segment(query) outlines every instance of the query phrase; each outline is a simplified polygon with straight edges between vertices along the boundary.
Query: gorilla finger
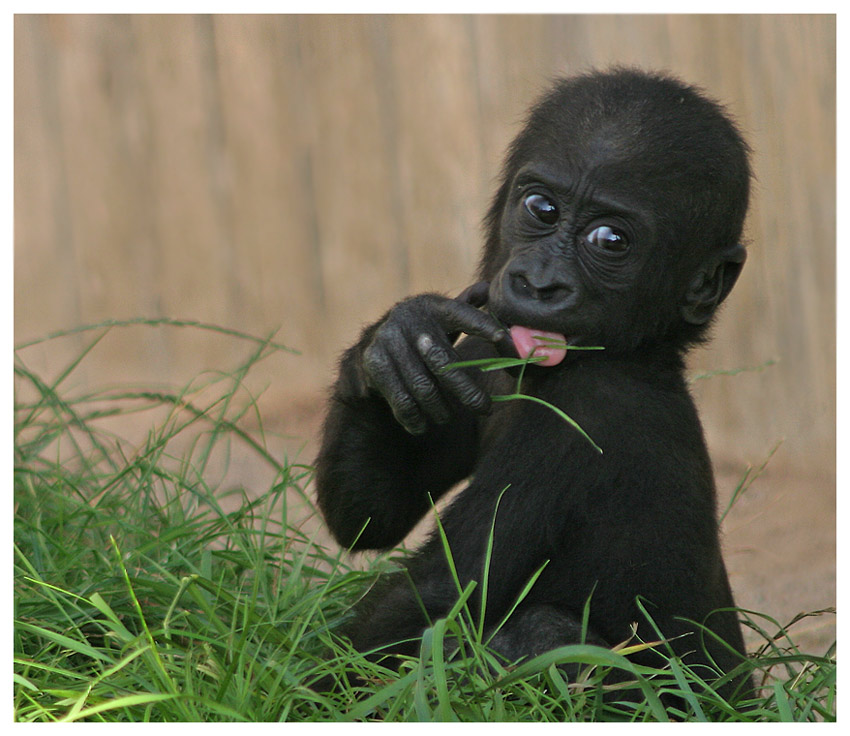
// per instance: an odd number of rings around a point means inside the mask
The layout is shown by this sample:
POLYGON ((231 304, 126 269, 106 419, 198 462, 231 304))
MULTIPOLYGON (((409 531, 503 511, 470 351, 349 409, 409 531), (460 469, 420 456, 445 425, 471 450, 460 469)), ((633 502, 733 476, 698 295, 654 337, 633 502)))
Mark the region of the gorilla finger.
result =
POLYGON ((426 421, 415 400, 410 394, 392 357, 380 347, 373 345, 366 349, 363 358, 363 365, 369 386, 379 392, 387 402, 397 421, 411 434, 422 434, 427 428, 426 421))
POLYGON ((437 312, 442 325, 446 332, 460 331, 470 335, 476 335, 494 343, 499 343, 507 337, 507 330, 489 314, 468 304, 453 300, 449 300, 440 304, 437 312))
POLYGON ((425 415, 436 424, 445 424, 451 419, 452 413, 435 381, 428 374, 419 374, 409 381, 407 387, 409 392, 417 403, 419 411, 425 415))
POLYGON ((457 357, 454 353, 445 349, 434 342, 429 335, 422 334, 417 340, 417 346, 427 366, 435 375, 439 376, 441 387, 451 395, 464 406, 478 413, 483 413, 489 410, 491 403, 489 395, 468 375, 463 370, 447 368, 457 357))
POLYGON ((386 400, 396 420, 409 433, 413 435, 423 435, 427 429, 427 420, 415 397, 411 393, 400 373, 394 371, 390 381, 391 387, 385 395, 386 400))
POLYGON ((386 385, 392 381, 391 375, 395 370, 389 354, 379 345, 374 343, 364 349, 361 362, 367 385, 373 389, 384 395, 386 385))
POLYGON ((404 392, 396 395, 388 400, 391 409, 396 420, 409 434, 417 436, 425 433, 428 427, 427 420, 416 402, 408 393, 404 392))
MULTIPOLYGON (((446 423, 451 417, 451 411, 444 399, 432 372, 414 347, 406 341, 393 342, 394 352, 387 351, 388 358, 393 367, 394 385, 390 402, 399 421, 410 431, 416 434, 424 430, 423 417, 439 424, 446 423), (418 431, 412 431, 413 426, 418 431)), ((428 341, 434 341, 430 336, 426 336, 428 341)))
POLYGON ((495 342, 497 352, 501 357, 512 358, 516 359, 520 357, 512 338, 509 332, 506 329, 504 336, 495 342))
POLYGON ((490 282, 482 281, 468 287, 455 298, 455 301, 468 304, 474 307, 479 308, 483 306, 488 302, 490 282))
POLYGON ((426 415, 437 424, 444 424, 451 419, 452 411, 445 399, 437 381, 442 379, 443 368, 458 357, 451 352, 437 347, 431 335, 423 333, 416 339, 416 347, 427 371, 418 375, 412 374, 408 382, 408 388, 426 415))

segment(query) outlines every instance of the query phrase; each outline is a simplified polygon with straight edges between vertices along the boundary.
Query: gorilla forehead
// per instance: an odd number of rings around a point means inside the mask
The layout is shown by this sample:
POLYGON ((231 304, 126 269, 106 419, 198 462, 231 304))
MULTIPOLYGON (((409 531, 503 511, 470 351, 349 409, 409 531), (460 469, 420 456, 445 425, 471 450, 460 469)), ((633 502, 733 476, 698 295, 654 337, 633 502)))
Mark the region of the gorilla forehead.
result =
MULTIPOLYGON (((607 72, 593 72, 557 81, 531 110, 525 125, 510 147, 505 162, 503 185, 493 203, 486 222, 497 223, 511 183, 528 162, 540 163, 557 172, 583 194, 604 195, 652 211, 672 230, 687 226, 705 234, 705 245, 729 243, 740 238, 748 205, 750 180, 749 148, 724 109, 698 89, 669 76, 632 69, 617 68, 607 72)), ((492 237, 484 255, 497 247, 492 237)))
POLYGON ((749 178, 746 145, 720 105, 705 97, 698 89, 666 76, 627 69, 618 69, 608 72, 596 72, 558 81, 533 107, 525 127, 515 141, 508 158, 508 167, 514 171, 522 163, 544 152, 553 163, 577 170, 613 171, 616 176, 626 173, 650 180, 684 179, 696 185, 704 181, 728 180, 735 197, 747 186, 749 178))

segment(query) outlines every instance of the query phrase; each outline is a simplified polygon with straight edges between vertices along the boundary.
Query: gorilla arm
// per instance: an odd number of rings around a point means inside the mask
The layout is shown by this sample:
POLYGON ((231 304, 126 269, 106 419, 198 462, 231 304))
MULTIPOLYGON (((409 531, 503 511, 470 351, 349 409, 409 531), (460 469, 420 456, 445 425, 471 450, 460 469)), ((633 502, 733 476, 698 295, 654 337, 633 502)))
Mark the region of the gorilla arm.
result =
POLYGON ((481 304, 482 291, 472 287, 455 300, 430 293, 401 301, 376 323, 366 329, 357 343, 344 354, 324 428, 322 446, 315 465, 319 505, 333 534, 342 545, 355 549, 388 548, 400 542, 440 496, 471 472, 477 451, 478 415, 489 412, 490 400, 481 378, 466 370, 443 371, 451 362, 495 354, 491 343, 509 340, 506 331, 488 315, 471 304, 481 304), (484 339, 466 341, 456 348, 451 345, 461 331, 484 339))

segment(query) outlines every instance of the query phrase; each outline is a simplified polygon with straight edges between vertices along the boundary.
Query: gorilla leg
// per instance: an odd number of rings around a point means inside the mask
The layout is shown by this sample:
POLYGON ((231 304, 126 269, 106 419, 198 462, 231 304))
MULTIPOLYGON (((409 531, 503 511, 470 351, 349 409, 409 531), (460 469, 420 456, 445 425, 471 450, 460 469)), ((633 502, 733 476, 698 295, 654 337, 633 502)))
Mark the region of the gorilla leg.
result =
POLYGON ((522 657, 533 657, 555 648, 571 644, 586 643, 606 647, 610 645, 591 630, 586 631, 583 637, 581 620, 548 604, 537 604, 518 609, 491 640, 489 646, 510 661, 515 661, 522 657))

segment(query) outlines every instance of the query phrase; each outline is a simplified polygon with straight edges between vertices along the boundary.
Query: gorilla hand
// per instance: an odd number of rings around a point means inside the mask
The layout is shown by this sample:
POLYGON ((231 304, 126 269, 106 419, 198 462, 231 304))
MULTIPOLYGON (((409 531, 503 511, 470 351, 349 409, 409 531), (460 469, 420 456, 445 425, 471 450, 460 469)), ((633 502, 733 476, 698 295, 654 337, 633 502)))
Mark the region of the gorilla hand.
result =
POLYGON ((452 345, 461 333, 475 335, 497 344, 510 340, 508 333, 493 317, 478 308, 487 302, 487 282, 482 282, 467 288, 456 300, 431 293, 415 296, 396 304, 377 326, 362 353, 361 368, 365 385, 382 396, 388 403, 397 421, 412 435, 424 434, 429 421, 439 424, 448 422, 452 415, 452 402, 480 414, 489 410, 490 398, 473 376, 463 369, 445 369, 452 363, 461 360, 452 345))

